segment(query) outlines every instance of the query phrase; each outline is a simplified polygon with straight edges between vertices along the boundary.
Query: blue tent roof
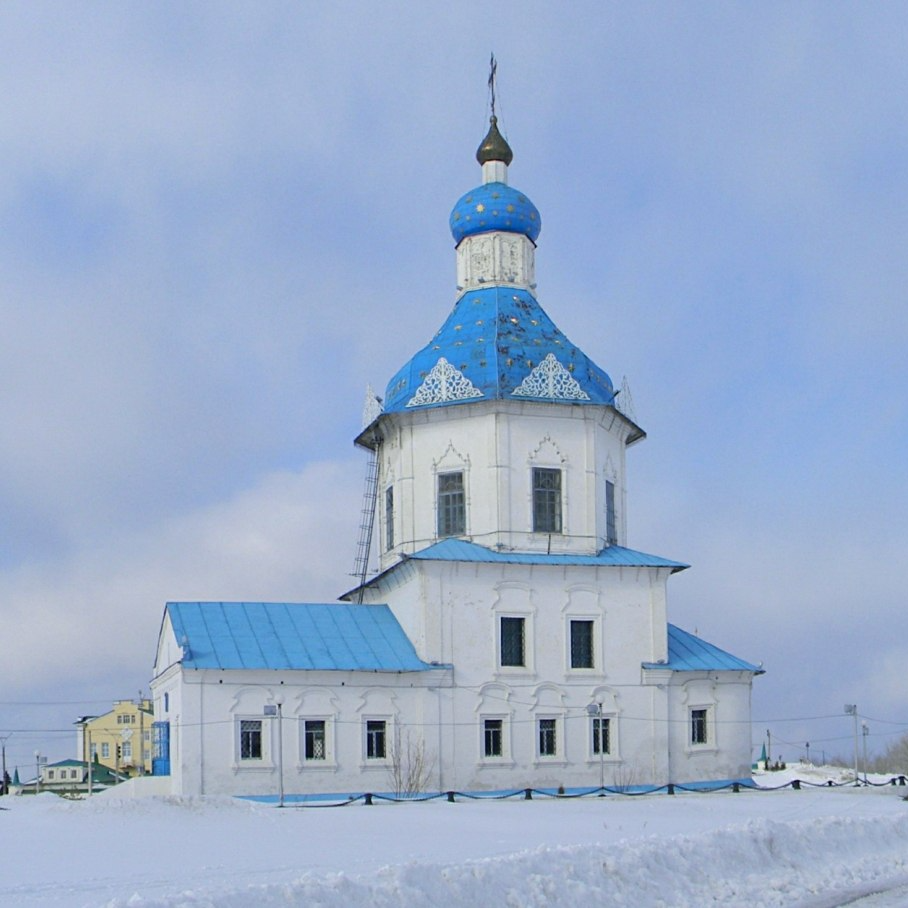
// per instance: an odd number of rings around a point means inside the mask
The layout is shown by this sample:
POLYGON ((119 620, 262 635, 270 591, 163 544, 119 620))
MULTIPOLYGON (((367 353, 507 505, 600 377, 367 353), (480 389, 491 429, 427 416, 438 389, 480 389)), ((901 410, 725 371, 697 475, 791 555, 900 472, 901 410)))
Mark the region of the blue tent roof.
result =
POLYGON ((419 660, 413 646, 387 605, 231 602, 170 602, 166 606, 177 641, 184 646, 183 667, 199 669, 350 670, 381 672, 412 672, 439 668, 419 660))
POLYGON ((721 671, 726 670, 749 671, 759 675, 765 672, 761 667, 742 660, 694 635, 687 632, 674 625, 668 624, 668 663, 644 663, 643 667, 647 669, 666 669, 674 671, 721 671))
POLYGON ((447 538, 409 556, 410 559, 522 564, 630 566, 637 567, 669 567, 675 572, 686 569, 689 565, 615 545, 606 547, 595 554, 586 555, 580 554, 511 552, 492 550, 471 542, 455 538, 447 538))
POLYGON ((616 392, 609 376, 563 335, 528 290, 495 285, 464 293, 433 340, 413 356, 389 381, 384 400, 384 412, 390 412, 434 406, 447 406, 490 399, 538 399, 576 404, 613 404, 616 392), (442 358, 461 375, 454 393, 417 396, 423 383, 442 358), (557 381, 535 380, 532 393, 527 392, 526 381, 550 354, 555 359, 547 361, 556 372, 557 381), (547 383, 551 393, 545 394, 547 383))

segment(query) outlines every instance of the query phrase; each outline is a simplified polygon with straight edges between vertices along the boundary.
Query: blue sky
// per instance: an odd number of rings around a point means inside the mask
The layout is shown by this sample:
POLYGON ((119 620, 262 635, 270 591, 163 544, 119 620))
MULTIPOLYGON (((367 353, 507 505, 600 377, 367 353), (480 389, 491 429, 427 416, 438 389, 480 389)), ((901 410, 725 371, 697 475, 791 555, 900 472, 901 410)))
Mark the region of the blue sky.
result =
MULTIPOLYGON (((843 703, 858 702, 876 749, 907 728, 905 595, 908 307, 908 60, 903 52, 908 13, 901 4, 759 4, 53 3, 7 2, 0 9, 0 317, 0 623, 0 729, 68 729, 76 716, 147 688, 163 604, 168 599, 330 600, 350 586, 364 463, 352 446, 367 381, 379 388, 437 330, 454 301, 454 252, 446 221, 451 207, 480 178, 473 154, 486 129, 488 54, 499 57, 499 119, 516 155, 509 176, 543 214, 537 264, 540 302, 557 324, 618 382, 626 374, 647 440, 629 451, 629 545, 693 564, 670 584, 670 619, 768 670, 754 690, 755 741, 769 726, 782 754, 851 751, 843 703)), ((36 746, 59 758, 73 753, 72 732, 15 732, 7 746, 13 762, 27 763, 36 746)))

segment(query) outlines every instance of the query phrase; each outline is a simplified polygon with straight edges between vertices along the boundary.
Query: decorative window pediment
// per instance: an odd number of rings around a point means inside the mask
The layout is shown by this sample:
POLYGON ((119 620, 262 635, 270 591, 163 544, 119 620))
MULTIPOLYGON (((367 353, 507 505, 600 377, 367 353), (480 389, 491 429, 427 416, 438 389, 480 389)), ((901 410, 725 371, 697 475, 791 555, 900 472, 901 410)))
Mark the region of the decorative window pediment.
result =
POLYGON ((518 396, 551 399, 580 400, 590 400, 589 395, 582 389, 577 381, 551 352, 524 378, 520 385, 512 392, 512 396, 518 396))
POLYGON ((437 363, 429 372, 424 380, 406 406, 411 407, 482 397, 483 395, 462 372, 450 364, 445 357, 440 357, 437 363))

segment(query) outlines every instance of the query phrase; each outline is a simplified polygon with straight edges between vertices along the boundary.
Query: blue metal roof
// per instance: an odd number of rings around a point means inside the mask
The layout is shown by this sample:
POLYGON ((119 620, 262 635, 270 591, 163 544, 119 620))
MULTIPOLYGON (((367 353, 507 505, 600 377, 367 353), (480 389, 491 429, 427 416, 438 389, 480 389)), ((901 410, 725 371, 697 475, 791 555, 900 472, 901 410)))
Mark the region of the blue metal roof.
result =
POLYGON ((497 551, 458 538, 447 538, 409 556, 410 559, 423 560, 552 565, 586 565, 652 567, 669 567, 674 572, 686 569, 689 565, 615 545, 609 546, 592 555, 553 553, 555 554, 497 551))
POLYGON ((450 227, 455 241, 458 245, 464 237, 490 231, 502 231, 524 234, 534 243, 541 230, 541 217, 535 206, 524 194, 502 182, 490 182, 477 187, 464 194, 455 205, 450 216, 450 227))
POLYGON ((439 668, 419 660, 412 644, 387 605, 230 602, 169 602, 166 607, 177 641, 184 646, 183 667, 200 669, 349 670, 380 672, 412 672, 439 668))
POLYGON ((759 675, 765 672, 761 667, 742 660, 694 635, 687 632, 674 625, 668 624, 668 663, 644 663, 643 667, 647 669, 666 669, 674 671, 717 671, 726 670, 749 671, 759 675))
POLYGON ((428 406, 448 406, 486 399, 543 399, 578 404, 613 404, 616 393, 610 377, 580 350, 557 328, 529 290, 492 285, 464 293, 432 341, 415 354, 389 381, 384 400, 384 412, 418 409, 428 406), (429 374, 443 357, 468 383, 467 390, 444 399, 444 395, 430 395, 426 404, 416 395, 429 374), (517 390, 550 353, 555 358, 559 375, 558 391, 547 397, 538 393, 524 394, 517 390))

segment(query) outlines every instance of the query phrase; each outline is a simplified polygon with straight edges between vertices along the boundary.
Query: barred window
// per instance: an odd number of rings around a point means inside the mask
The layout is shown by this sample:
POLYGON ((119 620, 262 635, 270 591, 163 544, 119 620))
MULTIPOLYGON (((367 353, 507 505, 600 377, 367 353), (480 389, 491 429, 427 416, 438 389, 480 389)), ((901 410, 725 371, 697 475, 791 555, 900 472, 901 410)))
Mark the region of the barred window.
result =
POLYGON ((538 719, 538 752, 540 756, 554 756, 557 752, 556 727, 556 719, 552 718, 538 719))
POLYGON ((570 646, 571 668, 575 669, 582 668, 593 668, 593 630, 594 622, 590 620, 570 620, 570 646))
POLYGON ((388 486, 385 492, 385 532, 386 550, 391 550, 394 546, 394 503, 393 486, 388 486))
POLYGON ((326 760, 326 724, 324 720, 304 720, 304 754, 306 760, 326 760))
POLYGON ((366 725, 366 755, 367 759, 384 759, 386 756, 386 722, 383 720, 367 720, 366 725))
POLYGON ((593 754, 611 754, 610 739, 610 719, 596 716, 592 720, 592 746, 593 754))
POLYGON ((606 543, 612 545, 617 543, 616 515, 615 506, 615 486, 613 482, 607 480, 605 485, 606 501, 606 543))
POLYGON ((483 755, 486 757, 498 757, 502 756, 503 750, 503 720, 499 719, 486 719, 483 723, 483 755))
POLYGON ((525 619, 521 617, 500 617, 500 666, 525 666, 525 619))
POLYGON ((561 470, 546 468, 533 468, 533 532, 542 533, 562 533, 562 523, 561 470))
POLYGON ((463 473, 459 472, 439 473, 437 479, 437 536, 442 537, 456 536, 465 534, 465 499, 463 473))
POLYGON ((708 743, 707 728, 707 711, 704 707, 690 710, 691 724, 691 744, 700 745, 708 743))
POLYGON ((240 760, 262 760, 262 720, 240 720, 240 760))

